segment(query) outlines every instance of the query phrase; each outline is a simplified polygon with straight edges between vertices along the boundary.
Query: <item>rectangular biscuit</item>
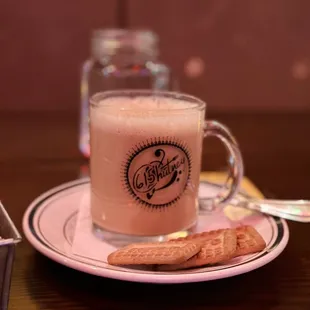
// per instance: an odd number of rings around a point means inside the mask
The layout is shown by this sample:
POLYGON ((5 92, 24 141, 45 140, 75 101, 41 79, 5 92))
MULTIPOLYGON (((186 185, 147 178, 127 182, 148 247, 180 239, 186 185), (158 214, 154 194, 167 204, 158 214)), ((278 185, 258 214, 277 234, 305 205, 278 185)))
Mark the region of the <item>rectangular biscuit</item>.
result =
POLYGON ((167 265, 161 265, 157 267, 157 270, 165 271, 172 270, 184 269, 194 267, 198 267, 211 264, 214 264, 226 261, 234 257, 236 251, 237 241, 236 232, 232 229, 223 229, 219 230, 195 234, 182 238, 177 238, 178 242, 184 242, 184 240, 188 241, 197 242, 201 244, 201 249, 198 253, 188 260, 184 262, 179 264, 167 265))
POLYGON ((177 241, 201 241, 211 239, 217 236, 223 232, 224 230, 228 230, 226 229, 220 229, 216 230, 208 231, 197 233, 191 234, 185 237, 181 237, 169 240, 170 242, 177 241))
POLYGON ((172 264, 179 264, 186 261, 199 252, 202 246, 199 243, 182 241, 184 242, 168 242, 146 243, 138 243, 129 245, 123 248, 117 250, 110 254, 107 259, 109 264, 114 265, 135 265, 172 264))
MULTIPOLYGON (((234 257, 253 253, 261 251, 266 247, 266 243, 262 237, 254 227, 249 225, 245 225, 232 229, 235 231, 237 239, 237 246, 236 251, 234 257)), ((206 232, 198 233, 193 234, 186 237, 181 237, 177 239, 172 239, 171 241, 177 240, 179 241, 184 240, 188 241, 193 240, 201 240, 213 238, 218 235, 222 232, 228 229, 219 229, 215 230, 206 232)))
POLYGON ((237 237, 237 249, 235 255, 235 257, 249 254, 258 252, 264 250, 266 246, 266 244, 264 240, 254 227, 246 225, 244 226, 240 226, 235 229, 237 237))

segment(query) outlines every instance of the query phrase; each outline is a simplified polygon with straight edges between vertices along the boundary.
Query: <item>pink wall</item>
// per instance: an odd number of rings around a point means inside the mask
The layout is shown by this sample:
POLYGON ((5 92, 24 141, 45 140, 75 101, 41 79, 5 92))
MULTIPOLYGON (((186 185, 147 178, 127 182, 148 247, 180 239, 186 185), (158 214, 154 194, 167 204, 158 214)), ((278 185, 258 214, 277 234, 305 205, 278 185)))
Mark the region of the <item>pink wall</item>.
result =
POLYGON ((286 1, 281 0, 241 1, 217 0, 208 1, 200 0, 129 0, 121 2, 114 0, 105 1, 99 0, 82 1, 68 0, 41 1, 37 0, 25 0, 18 2, 6 0, 0 3, 0 66, 1 70, 0 81, 0 109, 24 110, 35 109, 50 109, 54 110, 77 109, 79 102, 79 71, 81 62, 88 56, 89 44, 89 35, 92 28, 117 26, 148 27, 154 30, 160 35, 161 41, 162 59, 172 67, 180 78, 181 90, 198 96, 206 100, 212 110, 236 111, 240 110, 275 111, 310 111, 310 2, 306 0, 286 1))

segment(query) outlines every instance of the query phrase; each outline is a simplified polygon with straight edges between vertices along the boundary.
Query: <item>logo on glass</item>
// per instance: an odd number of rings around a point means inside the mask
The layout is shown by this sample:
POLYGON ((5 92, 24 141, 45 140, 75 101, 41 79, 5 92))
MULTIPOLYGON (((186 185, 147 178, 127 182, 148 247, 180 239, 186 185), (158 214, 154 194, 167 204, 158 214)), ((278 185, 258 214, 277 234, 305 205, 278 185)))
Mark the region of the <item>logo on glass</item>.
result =
POLYGON ((125 189, 140 203, 149 207, 157 208, 168 207, 177 201, 181 196, 187 187, 190 177, 191 163, 191 159, 189 151, 186 145, 176 139, 170 138, 154 138, 141 143, 131 150, 124 164, 122 171, 125 189))

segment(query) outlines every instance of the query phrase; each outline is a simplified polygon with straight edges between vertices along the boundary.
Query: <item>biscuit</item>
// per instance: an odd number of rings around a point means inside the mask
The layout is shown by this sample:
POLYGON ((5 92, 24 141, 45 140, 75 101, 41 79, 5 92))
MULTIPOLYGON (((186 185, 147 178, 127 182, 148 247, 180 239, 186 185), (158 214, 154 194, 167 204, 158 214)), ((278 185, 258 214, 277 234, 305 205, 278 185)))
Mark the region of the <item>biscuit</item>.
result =
POLYGON ((219 230, 206 231, 204 232, 191 234, 185 237, 181 237, 169 240, 170 242, 181 241, 196 241, 200 242, 205 240, 212 239, 216 237, 221 234, 224 230, 229 230, 227 229, 217 229, 219 230))
POLYGON ((242 226, 235 229, 237 237, 237 249, 235 255, 235 257, 249 254, 258 252, 263 250, 266 246, 266 244, 264 240, 254 227, 245 225, 247 226, 242 226))
POLYGON ((117 250, 110 254, 107 259, 108 263, 112 265, 142 265, 165 264, 167 265, 172 264, 180 264, 186 261, 199 252, 201 248, 201 244, 193 242, 180 241, 178 242, 168 242, 146 243, 137 243, 129 245, 123 248, 117 250))
POLYGON ((236 232, 232 229, 222 229, 219 230, 195 234, 182 238, 175 239, 179 242, 189 241, 196 242, 201 244, 201 249, 198 253, 188 260, 184 262, 179 264, 167 265, 158 265, 157 270, 165 271, 172 270, 185 269, 193 267, 198 267, 206 265, 220 263, 229 260, 234 257, 236 251, 237 241, 236 232))

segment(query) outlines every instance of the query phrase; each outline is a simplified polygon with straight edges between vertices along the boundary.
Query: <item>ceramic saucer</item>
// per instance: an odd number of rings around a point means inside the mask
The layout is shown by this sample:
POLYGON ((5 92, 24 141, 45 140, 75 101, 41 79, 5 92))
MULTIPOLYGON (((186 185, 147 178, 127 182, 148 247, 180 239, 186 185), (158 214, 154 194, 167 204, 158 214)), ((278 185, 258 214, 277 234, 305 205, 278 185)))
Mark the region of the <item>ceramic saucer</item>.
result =
MULTIPOLYGON (((285 220, 237 207, 227 206, 223 211, 201 214, 195 231, 205 231, 219 228, 232 227, 245 224, 253 225, 266 241, 267 247, 263 252, 236 258, 227 263, 215 266, 169 272, 154 272, 150 270, 119 267, 109 265, 106 260, 108 254, 113 251, 116 247, 97 238, 92 231, 90 218, 88 213, 90 188, 89 179, 84 178, 61 185, 46 192, 33 201, 25 212, 23 220, 23 229, 27 239, 42 254, 57 262, 77 270, 98 276, 128 281, 155 283, 178 283, 207 281, 229 277, 252 271, 272 261, 284 250, 289 238, 289 231, 285 220), (81 203, 85 205, 82 213, 81 209, 81 203), (83 233, 75 233, 81 229, 83 233)), ((200 182, 199 197, 206 197, 215 190, 209 183, 200 182)))

